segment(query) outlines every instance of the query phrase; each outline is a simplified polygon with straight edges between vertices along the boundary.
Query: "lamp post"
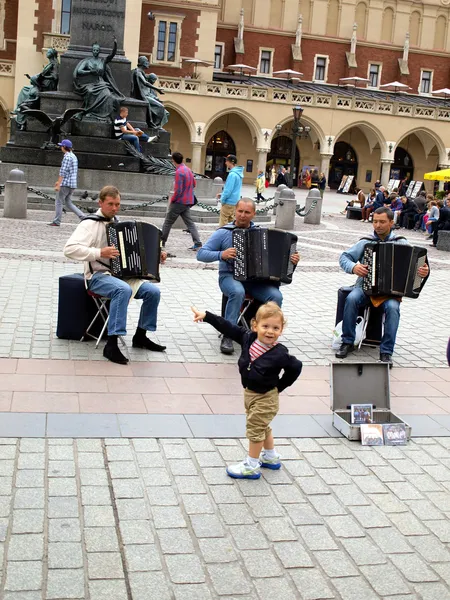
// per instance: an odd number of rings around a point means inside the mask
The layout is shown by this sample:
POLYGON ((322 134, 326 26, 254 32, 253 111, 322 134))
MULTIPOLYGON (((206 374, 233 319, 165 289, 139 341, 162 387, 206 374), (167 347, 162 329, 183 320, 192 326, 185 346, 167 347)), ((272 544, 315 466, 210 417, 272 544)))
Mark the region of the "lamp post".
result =
POLYGON ((293 187, 297 179, 295 169, 295 164, 297 141, 297 137, 303 138, 305 139, 309 137, 310 129, 312 129, 308 126, 303 126, 299 123, 303 113, 303 110, 301 106, 297 105, 298 106, 293 107, 293 114, 294 120, 292 128, 292 143, 290 164, 291 176, 291 187, 293 187))

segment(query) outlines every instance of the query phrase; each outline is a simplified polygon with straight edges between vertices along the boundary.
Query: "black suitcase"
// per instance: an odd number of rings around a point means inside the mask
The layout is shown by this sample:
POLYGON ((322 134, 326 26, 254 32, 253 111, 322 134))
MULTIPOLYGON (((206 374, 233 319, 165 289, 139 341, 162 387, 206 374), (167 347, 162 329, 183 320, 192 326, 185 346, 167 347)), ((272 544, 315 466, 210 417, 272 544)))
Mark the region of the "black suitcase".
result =
MULTIPOLYGON (((381 344, 382 332, 382 325, 383 309, 382 305, 378 307, 371 306, 370 314, 365 337, 362 344, 374 346, 378 346, 381 344)), ((343 320, 344 308, 346 299, 349 293, 352 291, 353 287, 343 287, 338 290, 338 298, 335 322, 335 325, 343 320)), ((360 316, 364 316, 364 307, 361 307, 359 311, 360 316)))
MULTIPOLYGON (((84 276, 78 273, 59 277, 59 284, 58 317, 56 336, 59 338, 80 341, 89 325, 97 312, 97 308, 93 299, 87 293, 85 285, 84 276)), ((96 320, 91 330, 92 335, 99 336, 104 323, 100 315, 96 320)), ((89 336, 86 340, 93 340, 89 336)))

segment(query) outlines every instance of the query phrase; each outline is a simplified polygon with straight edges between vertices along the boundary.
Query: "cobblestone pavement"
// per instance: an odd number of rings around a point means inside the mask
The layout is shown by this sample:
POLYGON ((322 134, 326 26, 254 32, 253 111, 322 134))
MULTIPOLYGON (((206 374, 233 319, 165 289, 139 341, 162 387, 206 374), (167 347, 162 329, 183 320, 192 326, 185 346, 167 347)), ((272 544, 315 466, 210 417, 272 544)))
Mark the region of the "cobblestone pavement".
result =
POLYGON ((367 448, 343 439, 279 439, 285 467, 280 471, 267 471, 259 481, 234 481, 225 475, 224 464, 241 459, 245 453, 245 440, 142 440, 0 439, 0 548, 3 566, 0 596, 5 600, 79 599, 94 600, 210 600, 214 599, 271 600, 315 600, 333 598, 337 600, 439 600, 450 599, 450 451, 450 438, 418 439, 403 447, 367 448))

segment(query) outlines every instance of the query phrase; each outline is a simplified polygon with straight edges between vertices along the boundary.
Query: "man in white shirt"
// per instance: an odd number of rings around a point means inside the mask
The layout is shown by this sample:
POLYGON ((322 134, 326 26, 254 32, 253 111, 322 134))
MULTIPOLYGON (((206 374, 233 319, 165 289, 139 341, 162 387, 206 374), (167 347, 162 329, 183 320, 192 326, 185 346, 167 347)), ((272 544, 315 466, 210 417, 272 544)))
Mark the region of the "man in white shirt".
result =
MULTIPOLYGON (((129 278, 121 280, 111 275, 110 260, 120 254, 114 246, 107 246, 106 224, 115 218, 120 209, 120 194, 117 188, 106 185, 99 193, 99 209, 95 216, 89 217, 81 222, 67 242, 64 249, 65 256, 73 260, 84 261, 84 274, 90 291, 110 299, 108 330, 108 339, 103 352, 104 357, 118 364, 127 364, 128 360, 121 352, 118 346, 118 336, 126 335, 126 324, 128 304, 131 297, 143 300, 137 329, 132 341, 133 347, 162 352, 167 347, 156 344, 146 336, 146 331, 156 331, 158 306, 160 301, 160 290, 156 285, 144 280, 129 278)), ((161 262, 165 261, 167 254, 161 251, 161 262)))

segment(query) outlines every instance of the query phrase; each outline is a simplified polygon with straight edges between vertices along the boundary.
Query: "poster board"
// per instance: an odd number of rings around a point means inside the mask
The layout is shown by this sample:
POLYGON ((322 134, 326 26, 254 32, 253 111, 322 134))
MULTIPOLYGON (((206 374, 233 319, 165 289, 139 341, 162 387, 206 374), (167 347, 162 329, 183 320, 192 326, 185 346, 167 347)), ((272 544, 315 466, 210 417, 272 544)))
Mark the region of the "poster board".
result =
POLYGON ((400 186, 400 182, 401 183, 399 179, 395 179, 391 190, 393 192, 397 192, 400 186))
POLYGON ((412 193, 416 182, 415 181, 411 181, 408 187, 405 195, 408 197, 410 197, 412 193))
POLYGON ((388 184, 387 189, 389 192, 390 194, 393 189, 393 188, 395 181, 394 179, 390 179, 388 184))
POLYGON ((413 189, 411 194, 411 198, 416 198, 421 189, 422 189, 423 183, 422 181, 416 181, 413 189))
POLYGON ((354 179, 354 177, 353 175, 349 175, 345 183, 344 187, 342 191, 344 193, 348 193, 352 183, 354 179))
POLYGON ((337 191, 343 191, 344 186, 345 186, 348 176, 346 175, 345 174, 342 178, 337 191))

